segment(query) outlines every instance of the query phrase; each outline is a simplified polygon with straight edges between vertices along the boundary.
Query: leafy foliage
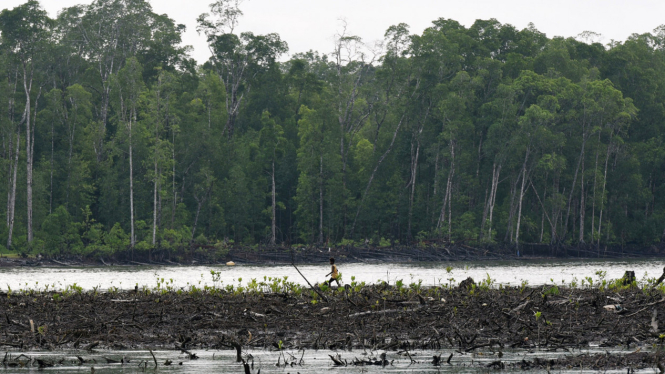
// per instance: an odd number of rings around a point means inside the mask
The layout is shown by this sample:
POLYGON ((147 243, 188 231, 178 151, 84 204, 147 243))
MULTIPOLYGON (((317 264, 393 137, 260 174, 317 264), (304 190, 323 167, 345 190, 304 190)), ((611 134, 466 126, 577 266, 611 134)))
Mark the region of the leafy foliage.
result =
POLYGON ((92 4, 63 9, 57 19, 50 19, 37 1, 0 12, 0 138, 1 196, 9 196, 0 235, 12 249, 56 256, 82 254, 121 256, 134 251, 141 256, 187 256, 193 247, 220 254, 233 245, 424 245, 429 242, 516 245, 524 243, 651 246, 660 244, 665 234, 665 74, 663 28, 608 45, 558 37, 550 39, 532 26, 522 30, 495 20, 478 20, 468 29, 454 20, 438 19, 420 35, 410 34, 408 24, 392 25, 385 34, 384 50, 378 51, 355 36, 340 31, 332 54, 298 53, 284 61, 288 46, 277 34, 236 33, 242 14, 237 0, 219 0, 198 21, 198 30, 207 36, 212 58, 198 67, 188 56, 189 47, 180 45, 183 27, 164 15, 156 15, 146 0, 95 0, 92 4), (34 133, 24 131, 35 120, 34 133))

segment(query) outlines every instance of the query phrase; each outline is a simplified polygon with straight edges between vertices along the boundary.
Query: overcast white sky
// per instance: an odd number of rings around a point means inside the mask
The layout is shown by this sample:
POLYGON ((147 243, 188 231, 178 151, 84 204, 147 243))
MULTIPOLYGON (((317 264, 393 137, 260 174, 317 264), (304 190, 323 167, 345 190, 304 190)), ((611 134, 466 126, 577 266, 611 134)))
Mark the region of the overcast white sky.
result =
MULTIPOLYGON (((340 28, 339 19, 344 18, 348 25, 348 33, 362 37, 367 42, 380 40, 388 26, 403 22, 411 25, 411 33, 419 33, 431 24, 432 20, 442 17, 456 20, 468 27, 477 19, 495 18, 502 23, 509 23, 521 29, 533 22, 539 30, 549 36, 575 36, 584 31, 592 31, 602 34, 601 43, 608 43, 611 39, 623 41, 631 34, 649 32, 665 22, 665 0, 419 0, 245 0, 240 8, 245 12, 239 26, 239 31, 251 31, 258 34, 276 32, 289 44, 290 54, 312 50, 328 54, 333 48, 333 37, 340 28)), ((200 62, 207 60, 209 54, 204 37, 197 35, 195 19, 200 14, 208 11, 208 6, 213 0, 151 0, 154 12, 167 14, 177 22, 187 25, 188 29, 183 42, 194 47, 193 57, 200 62)), ((41 0, 42 6, 54 17, 61 8, 88 2, 92 0, 41 0)), ((25 2, 24 0, 1 0, 0 8, 10 8, 25 2)))

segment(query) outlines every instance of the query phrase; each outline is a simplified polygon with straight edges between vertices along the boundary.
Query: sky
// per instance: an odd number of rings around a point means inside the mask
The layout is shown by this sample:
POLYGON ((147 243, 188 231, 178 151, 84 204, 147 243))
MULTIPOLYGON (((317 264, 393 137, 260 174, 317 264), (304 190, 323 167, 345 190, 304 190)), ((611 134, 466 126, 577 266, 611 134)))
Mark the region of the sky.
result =
MULTIPOLYGON (((401 23, 410 25, 412 33, 421 33, 434 20, 442 17, 455 20, 468 27, 477 19, 495 18, 500 22, 522 29, 532 23, 549 37, 557 36, 574 37, 585 31, 592 31, 603 35, 598 41, 607 45, 611 40, 622 41, 632 34, 649 32, 665 22, 665 1, 659 0, 417 0, 244 0, 241 6, 244 15, 240 21, 237 31, 251 31, 256 34, 277 33, 289 44, 289 54, 313 50, 325 53, 332 51, 334 35, 342 30, 343 19, 347 26, 347 34, 360 36, 364 41, 370 43, 382 39, 385 31, 389 26, 401 23)), ((208 6, 213 0, 151 0, 154 11, 161 14, 165 13, 177 22, 188 26, 182 42, 195 48, 191 56, 201 63, 206 61, 210 55, 204 37, 197 34, 195 21, 198 15, 209 10, 208 6)), ((39 0, 53 18, 64 7, 90 2, 90 0, 39 0)), ((2 0, 0 8, 11 8, 25 2, 25 0, 2 0)))

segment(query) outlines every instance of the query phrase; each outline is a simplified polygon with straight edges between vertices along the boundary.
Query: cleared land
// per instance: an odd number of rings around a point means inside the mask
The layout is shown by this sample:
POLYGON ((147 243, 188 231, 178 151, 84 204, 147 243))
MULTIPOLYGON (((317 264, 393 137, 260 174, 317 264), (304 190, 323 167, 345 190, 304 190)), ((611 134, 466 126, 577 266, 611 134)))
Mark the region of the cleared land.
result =
MULTIPOLYGON (((665 297, 660 289, 623 286, 615 282, 600 288, 564 288, 555 286, 494 288, 485 283, 475 284, 467 282, 456 288, 419 288, 416 283, 410 286, 374 285, 355 285, 334 290, 308 289, 276 280, 270 284, 260 284, 241 289, 192 289, 180 292, 163 287, 125 292, 81 292, 74 287, 63 293, 26 291, 4 294, 0 299, 0 345, 10 349, 85 350, 106 348, 117 350, 141 348, 187 350, 203 348, 241 350, 248 347, 274 349, 371 349, 379 351, 398 350, 403 351, 453 349, 460 355, 480 350, 571 350, 590 346, 630 348, 638 352, 626 355, 571 355, 554 361, 537 359, 512 365, 528 368, 537 367, 633 368, 656 367, 665 334, 665 297)), ((439 364, 445 364, 447 357, 441 357, 439 364)))

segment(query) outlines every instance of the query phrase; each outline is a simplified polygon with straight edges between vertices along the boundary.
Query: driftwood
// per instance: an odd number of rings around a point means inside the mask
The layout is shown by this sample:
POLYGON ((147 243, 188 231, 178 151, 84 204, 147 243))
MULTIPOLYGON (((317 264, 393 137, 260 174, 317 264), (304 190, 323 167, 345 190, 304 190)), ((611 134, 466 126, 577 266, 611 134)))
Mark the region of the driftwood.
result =
POLYGON ((411 309, 393 309, 374 311, 370 311, 355 313, 347 316, 351 318, 372 315, 380 315, 396 313, 405 312, 413 312, 418 310, 422 308, 415 308, 411 309))
POLYGON ((292 265, 302 277, 306 282, 309 286, 311 290, 312 290, 320 296, 322 300, 328 302, 328 300, 326 296, 324 295, 318 290, 313 286, 311 284, 307 279, 300 271, 295 264, 296 263, 292 263, 292 265))
POLYGON ((153 349, 149 349, 149 351, 153 358, 155 366, 155 370, 156 369, 158 365, 157 360, 152 350, 153 349))

